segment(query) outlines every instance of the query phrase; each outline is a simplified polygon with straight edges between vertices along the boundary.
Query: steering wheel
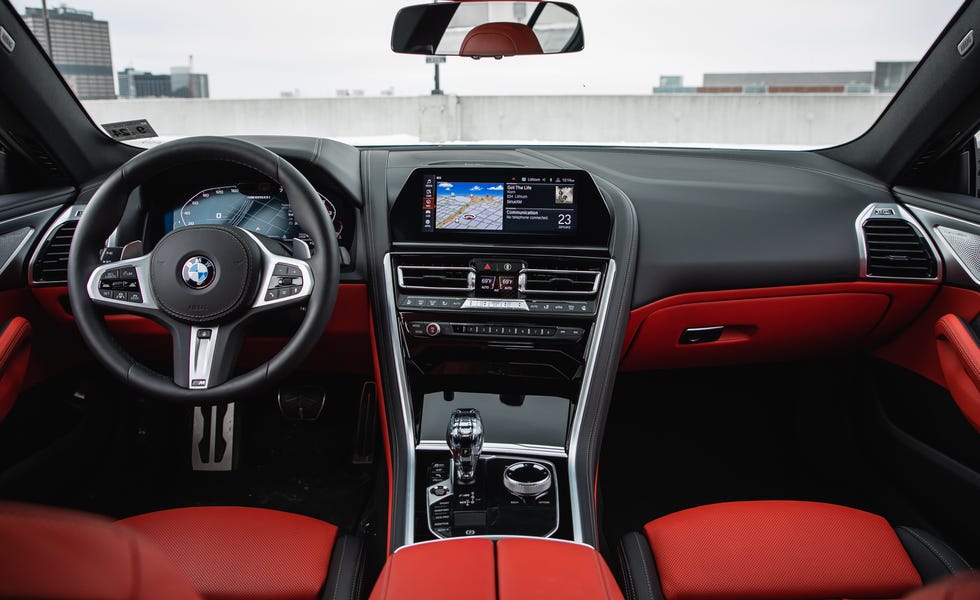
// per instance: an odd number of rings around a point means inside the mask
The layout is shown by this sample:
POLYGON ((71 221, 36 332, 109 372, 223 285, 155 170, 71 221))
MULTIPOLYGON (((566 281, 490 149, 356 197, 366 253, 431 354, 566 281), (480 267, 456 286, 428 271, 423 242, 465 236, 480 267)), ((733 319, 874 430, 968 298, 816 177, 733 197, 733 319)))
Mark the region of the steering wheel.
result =
POLYGON ((296 168, 271 151, 238 139, 215 137, 194 137, 163 143, 134 157, 109 176, 87 205, 77 227, 69 252, 68 282, 71 307, 80 333, 96 357, 112 374, 139 392, 164 400, 195 405, 231 402, 245 398, 289 373, 306 357, 323 333, 336 299, 339 276, 338 244, 330 217, 316 190, 296 168), (203 161, 227 161, 248 167, 281 184, 296 218, 316 246, 307 256, 293 256, 285 244, 235 227, 211 225, 191 225, 167 233, 147 255, 102 265, 98 254, 120 219, 134 188, 178 165, 203 161), (173 340, 173 377, 156 372, 136 361, 115 340, 104 321, 102 308, 148 317, 166 327, 173 340), (247 372, 231 378, 248 324, 258 315, 307 302, 307 311, 297 331, 273 359, 247 372))

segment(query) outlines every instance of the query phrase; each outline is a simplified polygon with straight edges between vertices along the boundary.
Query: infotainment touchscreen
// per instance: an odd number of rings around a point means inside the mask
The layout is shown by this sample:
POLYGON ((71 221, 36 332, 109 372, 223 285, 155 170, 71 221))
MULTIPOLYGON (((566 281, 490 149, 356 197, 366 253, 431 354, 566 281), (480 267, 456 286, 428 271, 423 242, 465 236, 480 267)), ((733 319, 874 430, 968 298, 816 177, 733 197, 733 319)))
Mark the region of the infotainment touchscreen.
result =
POLYGON ((426 232, 462 230, 476 232, 490 232, 524 234, 571 234, 576 231, 577 221, 576 182, 574 176, 522 176, 490 181, 456 178, 441 174, 424 174, 422 192, 422 231, 426 232))

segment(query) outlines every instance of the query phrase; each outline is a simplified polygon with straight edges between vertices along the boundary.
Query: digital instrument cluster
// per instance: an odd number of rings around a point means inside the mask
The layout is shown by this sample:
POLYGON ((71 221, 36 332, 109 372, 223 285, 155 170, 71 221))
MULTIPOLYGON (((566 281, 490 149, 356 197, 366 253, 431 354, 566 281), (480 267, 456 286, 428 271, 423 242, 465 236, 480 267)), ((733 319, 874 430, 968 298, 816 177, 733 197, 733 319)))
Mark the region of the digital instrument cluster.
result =
MULTIPOLYGON (((198 192, 178 207, 164 214, 164 228, 165 232, 193 225, 223 225, 237 227, 255 234, 287 242, 296 239, 313 243, 297 221, 281 186, 269 183, 241 183, 204 189, 198 192)), ((334 226, 339 241, 344 237, 344 221, 338 217, 336 206, 324 196, 320 194, 334 226)))

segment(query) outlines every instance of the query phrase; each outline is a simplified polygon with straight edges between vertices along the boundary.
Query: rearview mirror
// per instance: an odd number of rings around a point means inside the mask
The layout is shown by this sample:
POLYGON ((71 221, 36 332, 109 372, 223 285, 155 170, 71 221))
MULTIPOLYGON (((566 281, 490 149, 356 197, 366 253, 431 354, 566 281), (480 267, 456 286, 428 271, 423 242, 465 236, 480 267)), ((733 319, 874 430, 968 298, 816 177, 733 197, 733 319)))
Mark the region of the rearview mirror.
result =
POLYGON ((498 59, 504 56, 553 54, 581 51, 585 45, 579 13, 573 5, 561 2, 468 2, 442 2, 405 7, 397 13, 392 34, 392 50, 397 53, 443 56, 493 57, 498 59))

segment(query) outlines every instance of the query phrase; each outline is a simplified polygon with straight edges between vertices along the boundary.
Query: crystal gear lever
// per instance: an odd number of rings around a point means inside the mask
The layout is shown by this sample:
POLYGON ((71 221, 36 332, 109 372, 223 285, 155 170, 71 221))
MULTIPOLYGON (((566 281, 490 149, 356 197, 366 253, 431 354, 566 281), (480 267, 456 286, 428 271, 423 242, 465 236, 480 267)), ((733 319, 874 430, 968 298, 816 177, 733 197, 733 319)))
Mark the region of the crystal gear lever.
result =
POLYGON ((476 470, 483 443, 483 426, 480 414, 476 409, 468 408, 454 410, 450 417, 447 429, 447 442, 453 457, 457 483, 465 485, 475 482, 476 470))

